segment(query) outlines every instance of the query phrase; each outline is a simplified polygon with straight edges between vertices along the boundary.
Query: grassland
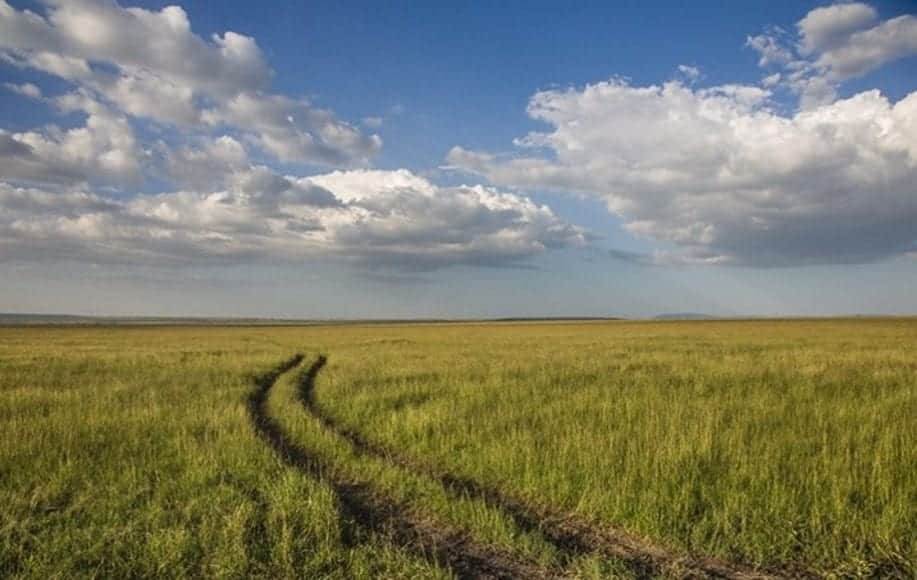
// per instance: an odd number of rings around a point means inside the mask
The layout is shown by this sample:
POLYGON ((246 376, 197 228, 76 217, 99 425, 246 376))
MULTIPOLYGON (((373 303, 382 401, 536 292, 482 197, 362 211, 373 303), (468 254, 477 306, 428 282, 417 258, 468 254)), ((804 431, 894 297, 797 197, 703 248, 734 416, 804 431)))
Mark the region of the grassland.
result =
POLYGON ((0 577, 55 578, 90 577, 410 577, 442 575, 436 568, 372 538, 353 548, 345 545, 332 490, 320 481, 290 470, 253 434, 245 406, 256 377, 291 355, 292 348, 276 343, 270 329, 72 329, 0 330, 0 577))
POLYGON ((917 319, 860 320, 456 324, 251 328, 0 328, 0 576, 431 577, 473 575, 476 557, 517 575, 604 577, 710 571, 705 561, 726 563, 729 575, 752 569, 774 574, 837 577, 914 577, 917 573, 917 319), (259 408, 289 447, 280 454, 253 420, 252 394, 265 375, 298 352, 306 354, 302 365, 276 377, 259 408), (328 363, 308 380, 306 372, 322 353, 328 363), (594 551, 584 537, 612 538, 594 551), (644 559, 666 561, 663 566, 640 566, 644 559))

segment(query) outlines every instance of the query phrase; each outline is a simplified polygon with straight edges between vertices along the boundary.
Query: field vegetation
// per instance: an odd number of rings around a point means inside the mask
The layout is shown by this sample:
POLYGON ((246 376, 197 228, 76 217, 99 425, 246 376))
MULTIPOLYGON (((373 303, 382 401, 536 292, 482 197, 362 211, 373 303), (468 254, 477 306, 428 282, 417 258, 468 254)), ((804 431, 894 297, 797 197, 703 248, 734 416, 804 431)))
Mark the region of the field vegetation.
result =
POLYGON ((0 330, 0 559, 0 577, 55 578, 90 577, 399 577, 436 576, 441 573, 425 562, 372 538, 353 549, 345 545, 332 491, 320 481, 289 469, 254 435, 245 407, 256 377, 290 356, 292 348, 276 342, 270 330, 158 328, 154 329, 33 329, 0 330))
POLYGON ((143 576, 280 577, 589 577, 712 576, 917 577, 917 319, 852 319, 848 320, 533 323, 243 327, 4 328, 0 339, 0 577, 143 576))

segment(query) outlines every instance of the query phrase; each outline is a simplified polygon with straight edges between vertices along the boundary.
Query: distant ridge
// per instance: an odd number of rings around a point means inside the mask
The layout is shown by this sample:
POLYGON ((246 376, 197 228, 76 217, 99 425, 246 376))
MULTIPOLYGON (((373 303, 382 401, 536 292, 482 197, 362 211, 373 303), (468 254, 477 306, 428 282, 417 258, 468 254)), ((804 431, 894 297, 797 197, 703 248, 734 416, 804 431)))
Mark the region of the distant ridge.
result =
POLYGON ((480 320, 495 322, 537 322, 541 321, 546 322, 579 321, 609 321, 626 320, 621 317, 593 316, 551 316, 549 317, 507 317, 484 319, 480 320))
POLYGON ((660 314, 654 317, 655 320, 709 320, 719 318, 716 316, 704 313, 686 312, 680 312, 676 313, 666 313, 660 314))
POLYGON ((653 320, 662 321, 746 320, 811 320, 842 318, 853 319, 888 318, 910 318, 915 315, 863 314, 848 314, 833 316, 759 316, 723 317, 703 313, 687 312, 665 313, 649 318, 634 318, 603 316, 566 316, 473 318, 300 318, 238 317, 200 317, 188 316, 180 317, 158 316, 99 316, 66 314, 0 313, 0 326, 158 326, 302 326, 430 324, 528 323, 601 322, 653 320))
POLYGON ((0 313, 0 325, 131 325, 266 325, 320 325, 373 324, 415 324, 432 323, 523 322, 606 321, 625 320, 619 317, 577 316, 474 318, 403 318, 327 319, 266 318, 254 317, 193 317, 143 316, 102 316, 59 314, 16 313, 0 313))
POLYGON ((115 316, 100 316, 57 314, 9 313, 0 313, 0 325, 270 325, 326 323, 329 321, 310 320, 243 317, 236 318, 202 317, 115 316))
POLYGON ((94 318, 76 315, 56 314, 7 313, 0 313, 0 323, 5 324, 53 323, 70 323, 91 322, 94 318))

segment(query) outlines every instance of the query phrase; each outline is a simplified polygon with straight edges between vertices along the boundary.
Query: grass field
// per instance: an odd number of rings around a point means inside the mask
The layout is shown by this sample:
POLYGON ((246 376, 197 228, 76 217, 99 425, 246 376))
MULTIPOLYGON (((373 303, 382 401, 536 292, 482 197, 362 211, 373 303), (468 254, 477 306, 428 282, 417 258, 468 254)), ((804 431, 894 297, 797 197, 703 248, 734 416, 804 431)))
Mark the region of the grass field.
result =
POLYGON ((534 577, 752 576, 915 577, 917 567, 917 319, 855 319, 840 320, 383 325, 308 327, 37 327, 0 330, 0 577, 432 577, 499 575, 534 577), (283 374, 279 366, 299 352, 304 360, 283 374))

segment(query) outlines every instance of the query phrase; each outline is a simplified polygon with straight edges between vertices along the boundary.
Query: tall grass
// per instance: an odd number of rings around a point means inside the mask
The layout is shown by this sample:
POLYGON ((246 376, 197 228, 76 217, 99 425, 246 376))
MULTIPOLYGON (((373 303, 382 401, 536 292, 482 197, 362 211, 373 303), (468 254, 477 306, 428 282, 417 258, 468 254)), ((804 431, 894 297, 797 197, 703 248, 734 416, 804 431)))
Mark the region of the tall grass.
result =
MULTIPOLYGON (((318 377, 316 396, 321 408, 368 438, 425 462, 501 489, 533 503, 575 513, 599 526, 619 527, 671 548, 777 567, 803 567, 829 577, 917 577, 917 319, 871 320, 543 324, 398 325, 280 328, 0 328, 0 577, 440 577, 448 573, 370 534, 355 545, 345 543, 334 494, 324 482, 287 467, 253 431, 245 407, 255 376, 297 352, 326 353, 330 362, 318 377)), ((321 457, 335 477, 359 482, 481 542, 497 545, 553 566, 559 557, 537 534, 520 532, 506 515, 471 498, 454 497, 433 480, 360 453, 309 415, 295 398, 295 373, 283 377, 267 402, 271 415, 305 448, 321 457)), ((569 571, 576 576, 608 577, 625 573, 617 563, 583 557, 569 571)))
POLYGON ((677 548, 769 566, 805 566, 825 575, 856 576, 917 575, 917 372, 917 320, 882 321, 810 321, 481 326, 402 330, 394 342, 380 330, 374 343, 333 349, 328 370, 319 380, 318 399, 334 415, 372 439, 540 503, 558 506, 605 524, 614 524, 677 548))
POLYGON ((294 352, 274 342, 270 331, 209 329, 4 329, 0 338, 0 578, 143 577, 293 578, 298 577, 413 577, 433 574, 426 564, 384 547, 367 544, 352 549, 343 546, 334 498, 326 485, 287 469, 252 432, 245 407, 255 373, 265 371, 294 352))

